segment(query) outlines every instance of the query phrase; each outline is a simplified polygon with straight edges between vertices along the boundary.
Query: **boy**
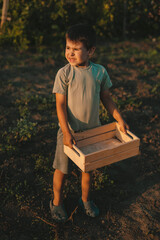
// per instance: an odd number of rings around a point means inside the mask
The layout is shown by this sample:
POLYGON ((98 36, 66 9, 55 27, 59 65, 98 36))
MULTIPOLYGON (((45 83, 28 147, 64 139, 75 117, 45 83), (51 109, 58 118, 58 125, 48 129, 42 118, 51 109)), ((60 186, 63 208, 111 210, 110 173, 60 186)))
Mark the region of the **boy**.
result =
MULTIPOLYGON (((73 132, 82 131, 96 127, 100 125, 99 114, 99 102, 101 100, 106 109, 110 112, 120 125, 122 131, 126 133, 126 129, 128 126, 122 118, 111 97, 109 91, 109 89, 112 85, 106 69, 100 65, 93 63, 89 60, 95 52, 96 38, 94 30, 89 26, 82 24, 78 24, 71 27, 66 34, 66 42, 65 57, 69 63, 58 71, 52 92, 56 94, 56 107, 60 128, 57 135, 57 146, 53 166, 55 170, 53 177, 53 184, 54 200, 50 202, 50 208, 53 219, 60 222, 67 220, 67 214, 62 203, 62 192, 65 176, 70 170, 71 161, 64 153, 63 148, 63 144, 72 148, 72 144, 76 144, 75 140, 72 135, 73 132)), ((91 174, 82 172, 81 184, 82 190, 82 195, 79 201, 79 204, 83 210, 88 216, 95 217, 99 215, 99 209, 90 199, 91 174)))

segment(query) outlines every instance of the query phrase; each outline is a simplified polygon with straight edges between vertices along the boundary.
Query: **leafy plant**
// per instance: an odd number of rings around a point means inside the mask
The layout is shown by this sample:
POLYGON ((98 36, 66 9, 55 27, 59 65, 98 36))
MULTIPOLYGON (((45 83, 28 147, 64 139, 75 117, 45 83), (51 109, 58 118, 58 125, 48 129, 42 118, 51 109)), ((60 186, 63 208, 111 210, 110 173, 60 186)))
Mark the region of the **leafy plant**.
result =
POLYGON ((100 109, 99 114, 100 120, 102 124, 106 124, 109 120, 109 114, 108 113, 102 104, 101 102, 100 105, 100 109))
POLYGON ((93 183, 94 183, 93 187, 95 190, 99 190, 103 189, 106 185, 113 186, 114 182, 110 177, 108 173, 108 169, 107 166, 103 168, 103 170, 102 172, 100 168, 100 170, 96 170, 94 173, 94 177, 93 175, 94 180, 93 183))
MULTIPOLYGON (((8 16, 11 20, 6 22, 1 32, 0 39, 0 46, 13 46, 20 49, 25 50, 31 47, 41 48, 43 46, 53 46, 53 42, 58 47, 63 44, 66 30, 69 26, 74 24, 77 22, 86 22, 92 25, 95 29, 98 37, 104 38, 105 40, 109 37, 116 39, 119 39, 127 36, 146 37, 150 35, 158 35, 160 23, 159 18, 159 6, 158 1, 144 1, 140 0, 134 1, 130 0, 126 1, 116 1, 110 0, 108 1, 102 0, 97 4, 96 0, 84 1, 75 0, 73 1, 69 1, 60 0, 62 1, 52 0, 54 1, 46 0, 47 1, 37 0, 29 1, 25 0, 21 1, 15 0, 10 0, 8 16), (96 24, 94 23, 96 18, 96 24)), ((2 8, 2 0, 0 0, 0 11, 2 8)))
POLYGON ((129 96, 129 97, 124 100, 125 99, 117 98, 113 97, 115 98, 113 98, 118 108, 118 109, 123 110, 129 108, 133 108, 131 109, 136 108, 137 108, 141 106, 142 105, 142 101, 141 101, 135 97, 129 96))
POLYGON ((50 169, 51 165, 50 159, 47 157, 42 156, 44 155, 37 154, 36 155, 32 155, 33 160, 35 160, 35 169, 37 172, 40 171, 46 173, 50 173, 50 169))
POLYGON ((151 91, 152 93, 158 96, 160 92, 160 82, 158 82, 153 88, 151 91))
POLYGON ((31 137, 35 135, 37 131, 37 127, 36 129, 37 123, 30 122, 29 120, 25 118, 20 118, 22 119, 17 120, 17 124, 16 126, 12 128, 10 126, 9 130, 4 132, 3 136, 9 145, 15 142, 19 142, 19 143, 23 141, 27 141, 31 139, 31 137))

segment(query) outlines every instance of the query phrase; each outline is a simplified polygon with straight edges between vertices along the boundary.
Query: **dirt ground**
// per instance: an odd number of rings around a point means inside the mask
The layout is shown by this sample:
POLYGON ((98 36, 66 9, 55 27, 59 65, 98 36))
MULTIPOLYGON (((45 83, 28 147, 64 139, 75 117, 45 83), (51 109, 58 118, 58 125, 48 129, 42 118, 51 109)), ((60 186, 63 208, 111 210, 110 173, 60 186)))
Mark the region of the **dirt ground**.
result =
POLYGON ((57 120, 55 106, 55 102, 50 100, 55 75, 58 69, 65 63, 62 56, 53 51, 48 51, 44 53, 28 52, 20 52, 5 50, 0 50, 0 96, 1 104, 0 109, 1 145, 1 170, 0 175, 1 183, 0 240, 60 239, 107 240, 160 240, 160 123, 159 119, 160 115, 160 41, 154 39, 149 41, 129 42, 116 43, 97 48, 96 61, 106 67, 113 82, 112 94, 132 132, 140 138, 140 155, 111 165, 105 169, 105 173, 108 177, 108 181, 100 180, 100 176, 104 176, 104 168, 94 171, 94 178, 99 186, 93 185, 92 196, 100 209, 100 216, 95 219, 91 219, 83 215, 77 208, 77 202, 80 195, 79 190, 79 172, 75 170, 66 184, 64 204, 70 217, 66 224, 57 224, 52 221, 49 210, 49 201, 52 196, 52 164, 56 143, 57 120), (38 123, 36 133, 30 140, 18 139, 7 140, 7 136, 14 139, 13 132, 9 128, 14 129, 14 137, 16 131, 14 127, 18 118, 22 117, 28 110, 30 114, 29 121, 38 123))

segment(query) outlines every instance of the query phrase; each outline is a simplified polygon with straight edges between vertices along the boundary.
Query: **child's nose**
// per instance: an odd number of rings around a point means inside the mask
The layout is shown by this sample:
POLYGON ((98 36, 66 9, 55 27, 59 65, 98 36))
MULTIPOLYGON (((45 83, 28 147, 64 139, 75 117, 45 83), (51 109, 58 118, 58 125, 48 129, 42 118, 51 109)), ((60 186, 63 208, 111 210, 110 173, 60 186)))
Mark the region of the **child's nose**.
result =
POLYGON ((72 57, 74 55, 74 51, 72 49, 70 54, 71 54, 72 57))
POLYGON ((74 54, 74 49, 70 49, 70 50, 69 52, 72 57, 74 54))

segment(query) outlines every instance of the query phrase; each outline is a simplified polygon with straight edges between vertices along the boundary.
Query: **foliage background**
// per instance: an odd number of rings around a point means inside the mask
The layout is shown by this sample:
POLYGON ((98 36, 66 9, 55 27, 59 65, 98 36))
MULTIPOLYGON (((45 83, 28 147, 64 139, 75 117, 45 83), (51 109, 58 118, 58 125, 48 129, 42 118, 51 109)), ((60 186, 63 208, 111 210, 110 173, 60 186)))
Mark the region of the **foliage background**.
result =
MULTIPOLYGON (((113 0, 50 0, 10 0, 8 14, 8 20, 1 31, 0 40, 0 46, 13 46, 17 48, 26 49, 29 47, 39 47, 43 45, 51 46, 56 44, 60 47, 63 42, 64 36, 66 29, 71 25, 80 22, 86 22, 90 24, 95 28, 97 35, 105 40, 109 38, 110 39, 118 40, 123 38, 139 38, 158 35, 160 31, 160 7, 159 0, 113 0)), ((0 0, 0 15, 2 7, 3 0, 0 0)))

